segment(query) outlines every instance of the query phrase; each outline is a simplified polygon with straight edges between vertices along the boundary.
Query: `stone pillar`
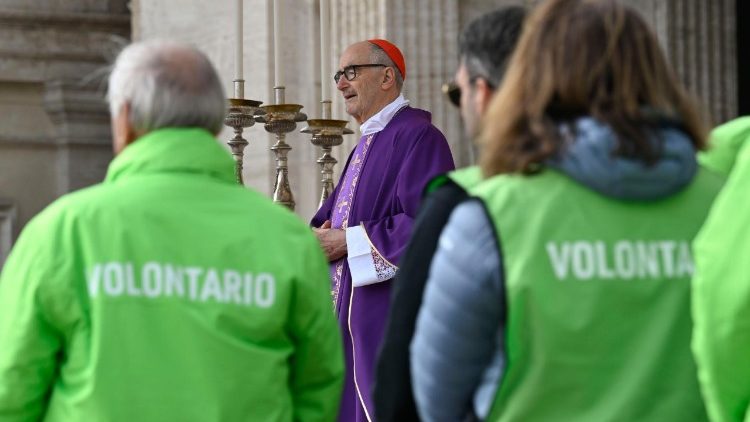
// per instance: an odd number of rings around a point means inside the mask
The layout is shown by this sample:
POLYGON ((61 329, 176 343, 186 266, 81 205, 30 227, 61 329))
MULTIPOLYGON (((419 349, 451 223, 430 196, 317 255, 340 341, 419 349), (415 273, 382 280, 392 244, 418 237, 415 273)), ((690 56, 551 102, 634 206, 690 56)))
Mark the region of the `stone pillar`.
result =
POLYGON ((0 116, 0 201, 0 262, 7 252, 8 238, 14 239, 27 221, 56 198, 72 190, 101 181, 112 155, 108 113, 104 99, 106 84, 106 67, 130 36, 130 17, 125 0, 48 2, 43 0, 5 0, 0 7, 0 116))
POLYGON ((435 125, 444 133, 450 145, 457 165, 467 165, 472 161, 471 150, 463 136, 458 110, 447 101, 441 90, 442 85, 453 78, 458 64, 457 51, 457 35, 459 27, 458 0, 419 0, 408 2, 388 0, 386 24, 386 36, 402 47, 407 58, 407 78, 405 82, 405 93, 415 106, 430 111, 435 125))
POLYGON ((737 64, 735 2, 739 0, 689 1, 672 0, 667 2, 669 21, 666 43, 668 53, 680 76, 689 89, 698 97, 713 122, 718 123, 726 121, 737 116, 737 64))
POLYGON ((645 20, 649 22, 655 31, 668 58, 686 87, 699 101, 709 121, 716 125, 737 116, 737 64, 735 0, 694 1, 678 0, 631 0, 628 4, 640 11, 645 20))

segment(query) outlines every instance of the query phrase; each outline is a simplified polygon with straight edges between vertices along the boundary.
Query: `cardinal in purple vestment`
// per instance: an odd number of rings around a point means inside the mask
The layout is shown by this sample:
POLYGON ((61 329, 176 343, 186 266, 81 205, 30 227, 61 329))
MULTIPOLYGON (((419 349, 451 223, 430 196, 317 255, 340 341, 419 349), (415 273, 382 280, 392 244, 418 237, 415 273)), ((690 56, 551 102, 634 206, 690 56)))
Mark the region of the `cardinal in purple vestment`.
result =
POLYGON ((347 112, 361 124, 362 137, 348 159, 338 184, 331 195, 312 219, 311 223, 330 261, 333 305, 342 331, 347 371, 339 416, 341 422, 374 422, 375 418, 371 396, 377 355, 388 315, 392 279, 398 269, 396 265, 407 243, 425 186, 435 176, 454 169, 454 165, 450 150, 443 134, 432 124, 430 112, 410 107, 408 102, 400 93, 406 73, 404 57, 396 46, 386 40, 368 40, 351 45, 343 53, 334 79, 344 99, 347 112))

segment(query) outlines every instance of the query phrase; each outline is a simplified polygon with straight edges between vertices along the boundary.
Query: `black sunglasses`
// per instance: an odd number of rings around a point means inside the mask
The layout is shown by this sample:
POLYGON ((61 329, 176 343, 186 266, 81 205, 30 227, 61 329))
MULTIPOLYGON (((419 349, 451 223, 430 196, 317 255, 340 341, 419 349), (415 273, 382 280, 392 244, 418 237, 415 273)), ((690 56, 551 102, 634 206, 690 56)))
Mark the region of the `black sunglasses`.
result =
MULTIPOLYGON (((441 89, 443 93, 447 96, 450 102, 455 106, 460 108, 460 101, 462 92, 460 88, 455 81, 450 81, 450 82, 443 84, 441 89)), ((494 91, 496 87, 485 78, 480 76, 475 76, 477 77, 472 77, 469 81, 472 85, 477 81, 475 80, 482 78, 490 89, 494 91)))
POLYGON ((460 107, 461 89, 454 81, 447 82, 442 85, 442 91, 447 97, 452 104, 457 107, 460 107))
POLYGON ((383 64, 360 64, 358 65, 350 65, 343 68, 343 70, 338 71, 334 74, 333 79, 337 85, 342 75, 343 75, 347 81, 353 81, 357 76, 357 68, 376 67, 388 67, 383 64))

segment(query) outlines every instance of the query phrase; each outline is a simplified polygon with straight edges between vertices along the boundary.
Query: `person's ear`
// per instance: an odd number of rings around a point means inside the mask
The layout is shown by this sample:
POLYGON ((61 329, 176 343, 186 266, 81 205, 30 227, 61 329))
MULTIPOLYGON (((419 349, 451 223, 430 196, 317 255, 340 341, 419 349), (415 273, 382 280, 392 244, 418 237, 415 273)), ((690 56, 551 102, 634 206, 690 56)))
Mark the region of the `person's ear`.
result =
POLYGON ((136 140, 140 135, 133 127, 131 123, 131 108, 129 103, 124 103, 117 115, 112 120, 113 146, 115 154, 119 154, 122 150, 136 140))
POLYGON ((381 86, 383 90, 387 90, 391 88, 395 83, 396 80, 395 77, 394 69, 390 67, 386 67, 384 75, 382 81, 381 86))
POLYGON ((484 115, 491 101, 494 94, 494 90, 490 84, 483 78, 479 77, 481 78, 476 79, 474 86, 474 92, 473 99, 475 103, 474 106, 480 116, 484 115))

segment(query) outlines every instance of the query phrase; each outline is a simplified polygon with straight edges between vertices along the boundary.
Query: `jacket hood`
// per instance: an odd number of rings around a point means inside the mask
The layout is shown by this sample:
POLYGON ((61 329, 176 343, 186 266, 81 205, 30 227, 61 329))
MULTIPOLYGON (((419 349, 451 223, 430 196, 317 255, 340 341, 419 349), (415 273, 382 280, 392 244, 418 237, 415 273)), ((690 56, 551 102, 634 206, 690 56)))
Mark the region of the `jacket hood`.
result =
POLYGON ((618 142, 615 132, 608 126, 588 116, 576 120, 573 124, 572 139, 559 158, 549 161, 549 166, 566 174, 573 179, 606 196, 627 200, 655 200, 667 197, 679 191, 689 183, 697 172, 696 152, 688 135, 674 126, 664 126, 657 130, 659 136, 653 141, 660 143, 662 157, 655 163, 649 166, 641 161, 618 156, 614 153, 618 142))
POLYGON ((112 182, 131 175, 140 174, 173 172, 209 174, 223 180, 230 182, 234 182, 233 167, 233 160, 228 152, 220 146, 215 137, 206 130, 197 128, 166 128, 149 132, 129 145, 111 162, 104 182, 112 182))

